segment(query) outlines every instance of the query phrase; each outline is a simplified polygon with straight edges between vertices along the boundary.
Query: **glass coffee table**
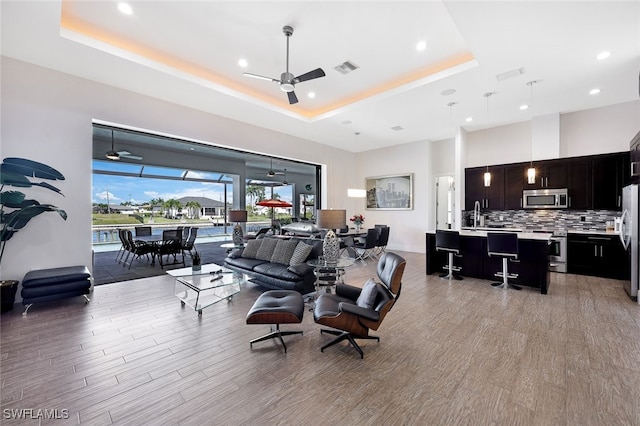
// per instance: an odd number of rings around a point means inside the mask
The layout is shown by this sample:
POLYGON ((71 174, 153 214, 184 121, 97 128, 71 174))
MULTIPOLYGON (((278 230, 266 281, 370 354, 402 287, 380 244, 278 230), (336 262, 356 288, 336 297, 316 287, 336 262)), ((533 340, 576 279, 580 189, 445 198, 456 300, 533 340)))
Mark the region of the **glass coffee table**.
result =
POLYGON ((201 315, 203 309, 223 300, 231 301, 234 295, 240 292, 242 283, 246 282, 246 275, 215 264, 203 264, 200 270, 195 271, 190 267, 170 270, 166 273, 175 277, 175 295, 181 302, 182 306, 188 305, 201 315))

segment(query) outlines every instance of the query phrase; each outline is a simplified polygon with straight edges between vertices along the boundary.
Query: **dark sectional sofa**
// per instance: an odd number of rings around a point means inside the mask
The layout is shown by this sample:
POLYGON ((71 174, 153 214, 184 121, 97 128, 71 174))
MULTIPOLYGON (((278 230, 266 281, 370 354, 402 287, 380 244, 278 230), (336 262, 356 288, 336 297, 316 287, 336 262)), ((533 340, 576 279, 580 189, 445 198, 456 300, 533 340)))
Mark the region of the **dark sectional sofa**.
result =
POLYGON ((225 266, 230 269, 247 274, 251 277, 251 281, 269 289, 278 289, 295 290, 302 294, 312 293, 315 289, 315 277, 313 267, 306 264, 307 260, 316 258, 322 254, 322 240, 318 239, 293 238, 289 239, 272 238, 268 237, 249 241, 245 248, 232 251, 225 260, 225 266))

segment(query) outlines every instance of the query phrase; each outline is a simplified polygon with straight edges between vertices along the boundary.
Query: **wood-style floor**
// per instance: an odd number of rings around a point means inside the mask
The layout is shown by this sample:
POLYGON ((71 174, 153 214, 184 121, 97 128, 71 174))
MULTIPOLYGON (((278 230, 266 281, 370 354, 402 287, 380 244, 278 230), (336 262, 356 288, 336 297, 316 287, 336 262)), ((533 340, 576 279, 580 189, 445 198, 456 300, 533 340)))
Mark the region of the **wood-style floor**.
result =
MULTIPOLYGON (((380 342, 362 341, 364 360, 346 343, 320 351, 320 346, 331 339, 313 321, 312 313, 306 310, 302 325, 282 325, 282 330, 302 329, 305 335, 286 337, 288 354, 274 341, 257 343, 251 350, 248 341, 269 332, 269 326, 245 325, 245 315, 262 290, 249 283, 230 303, 222 302, 205 310, 202 317, 182 306, 173 294, 173 278, 160 276, 96 287, 87 306, 79 298, 48 305, 35 305, 24 318, 19 305, 1 318, 1 358, 2 424, 40 424, 39 420, 6 420, 7 409, 66 410, 70 417, 41 424, 219 425, 324 424, 359 425, 640 425, 640 306, 628 298, 619 281, 564 274, 553 274, 548 296, 532 290, 505 291, 492 288, 487 281, 471 279, 451 282, 425 275, 424 254, 401 253, 408 260, 401 297, 379 329, 380 342)), ((346 281, 359 285, 376 273, 374 262, 348 267, 346 281)))

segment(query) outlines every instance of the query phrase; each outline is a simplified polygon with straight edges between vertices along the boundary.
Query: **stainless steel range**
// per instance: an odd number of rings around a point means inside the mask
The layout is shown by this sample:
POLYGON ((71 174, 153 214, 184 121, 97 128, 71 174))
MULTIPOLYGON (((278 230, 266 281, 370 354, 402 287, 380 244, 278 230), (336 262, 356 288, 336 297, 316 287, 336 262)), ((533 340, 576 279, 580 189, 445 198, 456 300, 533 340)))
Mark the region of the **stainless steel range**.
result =
POLYGON ((549 264, 549 270, 553 272, 566 273, 567 271, 567 235, 566 231, 558 231, 554 231, 549 243, 550 247, 549 264))

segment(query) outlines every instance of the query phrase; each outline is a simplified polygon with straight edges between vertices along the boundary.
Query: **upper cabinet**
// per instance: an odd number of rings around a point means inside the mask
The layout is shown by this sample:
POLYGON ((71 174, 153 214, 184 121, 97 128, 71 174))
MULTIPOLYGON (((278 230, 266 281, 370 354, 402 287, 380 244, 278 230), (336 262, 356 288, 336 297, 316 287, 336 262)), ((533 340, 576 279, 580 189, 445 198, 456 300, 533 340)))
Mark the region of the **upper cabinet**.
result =
MULTIPOLYGON (((536 170, 536 176, 534 184, 529 184, 526 179, 526 169, 525 172, 525 180, 524 189, 553 189, 566 188, 568 179, 567 172, 567 161, 563 159, 559 160, 550 160, 532 163, 536 170)), ((531 165, 526 165, 527 170, 531 165)))
POLYGON ((521 163, 512 165, 505 166, 505 210, 513 210, 522 208, 522 201, 523 191, 525 188, 526 180, 526 176, 528 165, 521 163))
POLYGON ((624 153, 599 156, 593 159, 593 209, 621 210, 622 202, 622 188, 629 183, 630 178, 630 157, 629 153, 624 153))
POLYGON ((569 161, 568 166, 568 178, 567 187, 569 191, 569 209, 584 210, 592 208, 592 181, 591 177, 592 171, 592 161, 590 157, 586 158, 580 158, 569 161))
POLYGON ((578 210, 595 209, 617 210, 621 209, 621 199, 622 187, 629 183, 630 169, 630 154, 620 153, 540 161, 532 163, 536 170, 536 179, 534 185, 527 182, 527 170, 531 166, 530 162, 493 166, 488 168, 492 175, 491 187, 484 187, 483 176, 486 170, 485 166, 465 169, 465 210, 473 210, 475 201, 480 201, 481 208, 492 210, 512 210, 522 208, 522 191, 529 189, 554 189, 567 188, 569 192, 569 208, 578 210))
POLYGON ((501 166, 488 166, 490 167, 470 168, 465 170, 465 210, 473 210, 476 201, 478 201, 482 209, 497 210, 503 210, 505 193, 504 188, 504 168, 501 166), (489 186, 484 186, 484 175, 487 171, 491 174, 491 181, 489 186))

